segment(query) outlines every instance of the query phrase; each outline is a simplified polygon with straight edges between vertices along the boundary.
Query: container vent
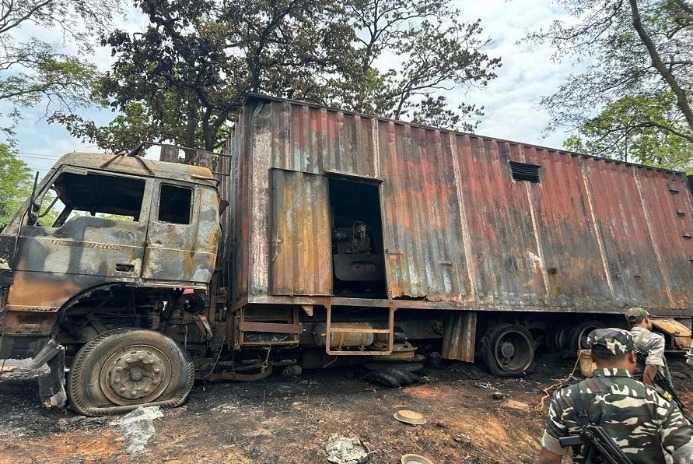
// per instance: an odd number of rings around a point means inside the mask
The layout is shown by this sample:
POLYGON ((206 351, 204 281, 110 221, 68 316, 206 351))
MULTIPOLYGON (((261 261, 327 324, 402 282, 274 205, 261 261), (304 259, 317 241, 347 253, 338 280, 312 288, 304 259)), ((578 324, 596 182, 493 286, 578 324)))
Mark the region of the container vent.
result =
POLYGON ((539 174, 540 166, 536 165, 511 161, 509 161, 510 166, 513 180, 520 181, 526 181, 534 183, 539 183, 540 179, 539 174))

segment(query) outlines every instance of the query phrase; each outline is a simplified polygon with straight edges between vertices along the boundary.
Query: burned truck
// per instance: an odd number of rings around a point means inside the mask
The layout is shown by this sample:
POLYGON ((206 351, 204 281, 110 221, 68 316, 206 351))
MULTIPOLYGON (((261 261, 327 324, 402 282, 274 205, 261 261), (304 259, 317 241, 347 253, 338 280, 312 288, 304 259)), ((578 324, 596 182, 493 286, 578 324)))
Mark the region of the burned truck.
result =
POLYGON ((426 127, 297 102, 254 96, 247 100, 225 152, 198 164, 162 149, 162 162, 134 156, 72 153, 59 160, 0 236, 1 267, 0 358, 30 358, 51 368, 39 387, 46 403, 61 404, 67 399, 78 413, 93 415, 125 411, 142 404, 177 405, 183 402, 197 379, 251 380, 266 376, 279 366, 312 368, 364 360, 412 360, 422 347, 438 350, 445 359, 484 363, 495 375, 522 375, 531 368, 537 349, 576 351, 592 328, 624 325, 623 309, 633 305, 650 309, 671 350, 689 350, 693 312, 693 198, 690 179, 681 173, 486 137, 426 127))

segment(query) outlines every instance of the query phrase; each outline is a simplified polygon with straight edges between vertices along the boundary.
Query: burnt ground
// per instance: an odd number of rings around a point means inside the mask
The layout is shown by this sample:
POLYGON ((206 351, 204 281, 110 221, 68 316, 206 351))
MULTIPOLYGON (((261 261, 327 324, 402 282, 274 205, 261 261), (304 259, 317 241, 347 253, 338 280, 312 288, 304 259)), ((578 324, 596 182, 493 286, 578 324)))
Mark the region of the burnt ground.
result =
MULTIPOLYGON (((141 454, 128 452, 128 439, 114 417, 84 418, 65 411, 44 410, 39 404, 37 383, 17 366, 0 376, 0 463, 120 463, 124 462, 209 463, 327 463, 325 446, 333 434, 360 438, 370 453, 370 463, 399 463, 401 454, 414 453, 425 455, 435 463, 531 463, 536 455, 544 418, 545 390, 568 375, 574 362, 543 356, 534 373, 520 379, 502 379, 490 376, 477 367, 460 363, 450 364, 438 369, 427 369, 424 383, 400 389, 390 389, 374 386, 364 380, 365 371, 357 369, 332 369, 305 372, 300 378, 273 377, 259 382, 199 384, 194 389, 187 404, 180 408, 162 411, 163 417, 153 420, 154 434, 141 454), (391 415, 400 408, 413 409, 425 415, 427 424, 415 427, 396 422, 391 415)), ((674 361, 675 381, 689 407, 693 405, 693 369, 674 361)))

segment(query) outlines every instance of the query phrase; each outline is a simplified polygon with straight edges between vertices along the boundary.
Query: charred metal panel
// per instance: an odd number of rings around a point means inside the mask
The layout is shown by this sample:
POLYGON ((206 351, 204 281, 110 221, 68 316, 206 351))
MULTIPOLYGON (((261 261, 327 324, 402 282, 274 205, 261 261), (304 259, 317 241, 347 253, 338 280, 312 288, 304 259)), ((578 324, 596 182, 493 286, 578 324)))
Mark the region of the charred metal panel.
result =
POLYGON ((164 220, 161 215, 162 193, 156 196, 150 217, 147 235, 147 244, 142 272, 142 279, 149 280, 183 282, 206 284, 210 282, 216 259, 216 247, 220 236, 217 193, 209 188, 195 188, 190 184, 176 184, 169 181, 156 182, 156 192, 165 192, 161 187, 170 186, 190 191, 191 203, 187 219, 180 223, 164 220))
POLYGON ((542 272, 546 285, 546 302, 551 305, 591 307, 609 304, 613 298, 605 273, 597 233, 591 218, 589 197, 582 173, 583 157, 563 155, 553 151, 522 144, 509 144, 508 148, 514 160, 541 166, 540 182, 536 184, 525 183, 526 188, 533 211, 535 234, 538 245, 538 264, 543 266, 542 272))
POLYGON ((665 175, 649 170, 632 168, 638 187, 642 206, 645 212, 652 248, 656 253, 656 263, 668 288, 667 296, 671 301, 671 306, 675 308, 687 308, 693 304, 693 241, 685 235, 693 233, 693 200, 686 187, 686 178, 681 175, 665 175))
POLYGON ((412 127, 408 125, 380 122, 379 127, 379 156, 383 181, 382 188, 383 227, 388 289, 391 298, 413 298, 434 301, 463 301, 468 294, 470 285, 461 230, 461 220, 449 139, 439 131, 412 127))
POLYGON ((445 325, 445 331, 443 335, 443 340, 441 354, 444 359, 458 360, 468 362, 474 362, 476 341, 477 313, 472 311, 463 313, 459 312, 450 314, 445 325))
POLYGON ((260 104, 255 107, 250 107, 251 119, 247 127, 248 133, 247 148, 244 153, 248 156, 249 198, 249 206, 248 243, 240 246, 248 246, 248 295, 266 295, 270 293, 269 286, 270 278, 271 200, 270 170, 272 166, 272 155, 275 144, 276 130, 279 126, 273 118, 273 104, 260 104))
POLYGON ((93 276, 73 274, 68 276, 52 273, 17 271, 14 275, 13 283, 8 292, 6 310, 13 311, 48 312, 56 311, 65 304, 68 300, 86 290, 102 284, 106 281, 111 282, 121 282, 125 283, 132 282, 133 278, 115 277, 106 279, 102 276, 93 276))
POLYGON ((323 176, 299 172, 272 169, 272 222, 271 293, 277 295, 332 295, 332 260, 330 235, 330 222, 327 199, 328 194, 327 179, 323 176))
POLYGON ((318 109, 286 103, 271 102, 268 109, 271 115, 272 147, 272 167, 288 170, 308 172, 318 174, 324 171, 332 171, 364 177, 376 177, 377 168, 376 164, 377 158, 374 154, 374 127, 372 119, 323 108, 318 109))
POLYGON ((74 152, 65 155, 56 162, 56 167, 65 165, 97 170, 102 170, 146 177, 154 177, 185 181, 193 180, 214 187, 216 182, 209 168, 173 162, 154 161, 135 156, 112 155, 74 152))
MULTIPOLYGON (((269 302, 274 289, 285 295, 326 295, 326 287, 305 281, 315 278, 314 272, 295 267, 294 261, 276 264, 275 221, 303 218, 307 224, 320 224, 324 194, 312 189, 313 210, 306 212, 304 202, 278 198, 272 184, 273 170, 292 172, 295 179, 340 174, 379 181, 388 292, 392 304, 436 308, 616 312, 633 303, 661 311, 693 310, 693 249, 691 217, 693 206, 684 175, 512 142, 421 127, 299 103, 252 97, 243 111, 232 147, 235 157, 231 175, 233 242, 234 291, 255 301, 269 302), (513 179, 511 162, 538 166, 539 177, 513 179), (285 270, 296 269, 290 277, 285 270)), ((329 240, 314 242, 311 250, 305 249, 306 239, 295 223, 288 230, 292 246, 310 264, 330 254, 329 240)))
MULTIPOLYGON (((85 290, 105 284, 126 283, 141 285, 142 266, 150 207, 153 181, 147 181, 138 220, 129 222, 99 216, 79 215, 70 218, 60 227, 21 224, 18 256, 13 283, 8 292, 6 308, 11 311, 56 311, 70 299, 85 290)), ((86 173, 108 174, 114 172, 141 173, 145 176, 159 175, 171 178, 192 178, 205 185, 213 185, 210 169, 128 158, 76 153, 64 156, 41 183, 38 192, 43 193, 60 173, 75 165, 86 173)), ((211 238, 216 228, 216 215, 207 215, 209 225, 202 227, 205 254, 202 265, 213 270, 213 258, 209 257, 211 238)), ((108 196, 108 192, 98 185, 103 190, 93 193, 96 198, 108 196)), ((216 197, 205 200, 216 211, 216 197)), ((12 230, 20 229, 18 221, 10 225, 12 230)), ((180 261, 172 264, 172 268, 182 268, 180 261)), ((200 261, 193 257, 192 262, 200 261)), ((133 176, 122 176, 129 179, 133 176)))
POLYGON ((667 278, 658 262, 657 249, 665 243, 653 243, 649 230, 648 210, 643 209, 637 183, 631 167, 623 164, 606 161, 594 161, 590 160, 584 172, 592 196, 595 220, 602 239, 609 276, 613 290, 613 303, 619 306, 638 305, 661 307, 672 307, 667 278))
POLYGON ((225 242, 221 250, 223 254, 221 258, 227 284, 230 291, 230 302, 236 302, 246 297, 248 293, 249 230, 250 216, 249 194, 250 190, 249 157, 246 152, 248 136, 247 125, 250 118, 249 112, 243 112, 234 129, 235 135, 227 146, 227 156, 223 160, 225 168, 227 162, 229 167, 220 172, 228 174, 228 182, 220 188, 221 197, 230 203, 222 216, 224 227, 225 242))
POLYGON ((19 257, 16 267, 16 271, 43 272, 57 273, 66 275, 75 274, 110 277, 140 277, 146 227, 146 223, 118 221, 99 217, 79 216, 68 220, 62 227, 23 226, 19 247, 19 257))
MULTIPOLYGON (((506 147, 500 147, 498 141, 465 135, 457 137, 458 160, 461 173, 461 186, 466 204, 467 217, 476 273, 476 293, 480 303, 514 305, 545 305, 546 290, 542 272, 542 264, 535 235, 526 182, 512 181, 509 162, 510 154, 506 147)), ((538 184, 533 184, 530 188, 535 189, 538 184)))

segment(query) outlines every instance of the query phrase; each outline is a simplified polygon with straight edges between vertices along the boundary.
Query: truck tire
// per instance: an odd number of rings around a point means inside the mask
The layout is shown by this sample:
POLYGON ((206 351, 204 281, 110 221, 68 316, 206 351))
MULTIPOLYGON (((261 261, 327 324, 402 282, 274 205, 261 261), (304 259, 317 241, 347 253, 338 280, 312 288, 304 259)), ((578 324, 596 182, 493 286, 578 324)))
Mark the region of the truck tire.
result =
POLYGON ((501 324, 489 329, 481 339, 481 352, 483 360, 489 371, 496 376, 510 377, 524 375, 534 363, 535 347, 535 342, 531 333, 526 327, 516 324, 501 324))
POLYGON ((164 407, 176 407, 182 404, 191 390, 194 382, 194 366, 186 354, 172 339, 154 331, 138 329, 119 329, 103 333, 91 340, 80 349, 71 366, 68 378, 68 392, 72 408, 80 414, 93 416, 126 412, 143 405, 156 405, 164 407))
POLYGON ((585 343, 588 335, 593 330, 606 327, 605 324, 597 320, 587 320, 577 325, 571 330, 567 349, 572 357, 577 357, 577 350, 582 349, 586 349, 587 347, 585 343))

